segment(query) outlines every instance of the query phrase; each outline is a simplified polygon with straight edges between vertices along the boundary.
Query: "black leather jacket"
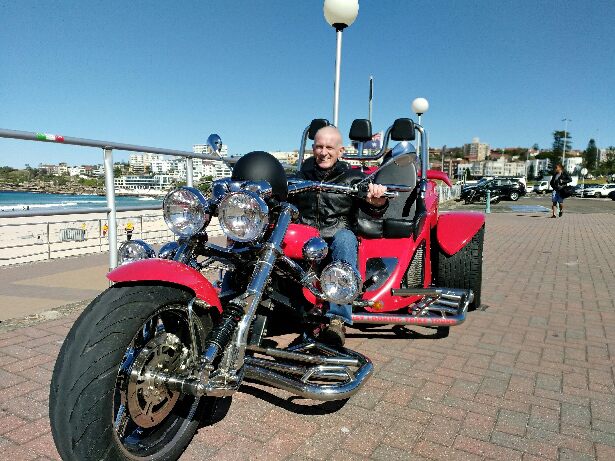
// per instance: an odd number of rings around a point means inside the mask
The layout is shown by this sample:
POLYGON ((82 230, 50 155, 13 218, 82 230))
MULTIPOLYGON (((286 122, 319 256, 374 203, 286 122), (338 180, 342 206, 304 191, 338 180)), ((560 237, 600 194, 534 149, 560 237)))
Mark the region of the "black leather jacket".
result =
MULTIPOLYGON (((289 197, 289 201, 297 207, 300 213, 299 223, 316 227, 320 232, 322 238, 329 239, 340 229, 348 229, 356 233, 357 227, 358 213, 360 209, 372 217, 382 217, 388 206, 388 201, 381 207, 372 206, 366 200, 343 194, 339 194, 313 190, 309 190, 289 197)), ((365 174, 356 169, 351 169, 348 163, 338 160, 321 182, 352 185, 365 178, 365 174)), ((310 157, 304 163, 300 171, 296 174, 294 178, 317 181, 314 170, 314 157, 310 157)))
POLYGON ((571 178, 567 171, 563 170, 560 177, 558 178, 559 180, 557 184, 555 181, 556 174, 553 175, 550 182, 550 185, 553 190, 558 191, 567 184, 573 180, 571 178))

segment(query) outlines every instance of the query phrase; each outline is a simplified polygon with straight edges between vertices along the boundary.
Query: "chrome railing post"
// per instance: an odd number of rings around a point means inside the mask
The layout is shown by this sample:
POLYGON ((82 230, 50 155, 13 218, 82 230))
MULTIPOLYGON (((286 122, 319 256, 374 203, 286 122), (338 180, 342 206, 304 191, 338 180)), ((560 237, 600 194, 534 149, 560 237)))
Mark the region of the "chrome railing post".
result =
POLYGON ((109 251, 109 269, 111 270, 116 268, 118 264, 117 241, 116 203, 115 201, 114 180, 113 161, 112 148, 104 148, 105 183, 107 207, 111 210, 108 213, 108 229, 109 251))
POLYGON ((189 187, 193 187, 193 160, 191 157, 187 157, 186 160, 186 185, 189 187))

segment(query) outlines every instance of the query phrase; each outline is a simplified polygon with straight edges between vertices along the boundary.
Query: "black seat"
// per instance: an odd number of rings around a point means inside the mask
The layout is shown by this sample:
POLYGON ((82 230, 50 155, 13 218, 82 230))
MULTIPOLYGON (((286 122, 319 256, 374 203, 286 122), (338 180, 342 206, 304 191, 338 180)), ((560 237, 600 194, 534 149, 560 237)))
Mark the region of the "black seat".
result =
POLYGON ((375 175, 373 182, 379 184, 386 184, 407 185, 413 187, 413 191, 400 193, 396 199, 389 199, 388 209, 382 218, 373 218, 362 212, 359 213, 358 226, 358 232, 360 236, 368 238, 405 238, 413 235, 418 193, 417 180, 416 155, 413 160, 404 166, 397 165, 394 158, 389 159, 375 175))

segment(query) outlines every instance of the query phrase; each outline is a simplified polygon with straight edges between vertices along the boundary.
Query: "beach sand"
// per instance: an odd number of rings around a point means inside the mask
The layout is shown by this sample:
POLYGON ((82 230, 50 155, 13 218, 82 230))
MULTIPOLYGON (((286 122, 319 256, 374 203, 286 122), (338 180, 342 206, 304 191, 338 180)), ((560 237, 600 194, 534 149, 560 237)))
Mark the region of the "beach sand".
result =
MULTIPOLYGON (((108 251, 108 236, 103 236, 103 227, 107 222, 107 213, 99 213, 34 217, 0 218, 0 266, 4 266, 86 254, 99 253, 108 251)), ((146 211, 117 212, 117 226, 118 246, 126 240, 126 225, 130 222, 134 227, 132 239, 139 239, 151 244, 162 244, 176 239, 175 235, 169 230, 164 221, 161 210, 144 210, 146 211)), ((211 238, 222 234, 216 217, 207 228, 211 238)))

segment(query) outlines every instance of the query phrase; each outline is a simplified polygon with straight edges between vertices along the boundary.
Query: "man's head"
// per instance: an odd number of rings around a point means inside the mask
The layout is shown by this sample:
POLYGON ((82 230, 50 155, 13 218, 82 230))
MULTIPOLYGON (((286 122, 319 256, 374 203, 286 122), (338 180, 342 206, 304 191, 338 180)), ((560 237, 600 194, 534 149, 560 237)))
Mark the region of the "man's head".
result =
POLYGON ((316 163, 320 168, 325 169, 331 168, 343 154, 344 150, 341 132, 336 128, 332 126, 326 126, 317 131, 314 139, 313 148, 315 160, 316 163))
POLYGON ((563 165, 559 164, 557 164, 555 168, 555 172, 558 174, 561 174, 563 170, 563 165))

